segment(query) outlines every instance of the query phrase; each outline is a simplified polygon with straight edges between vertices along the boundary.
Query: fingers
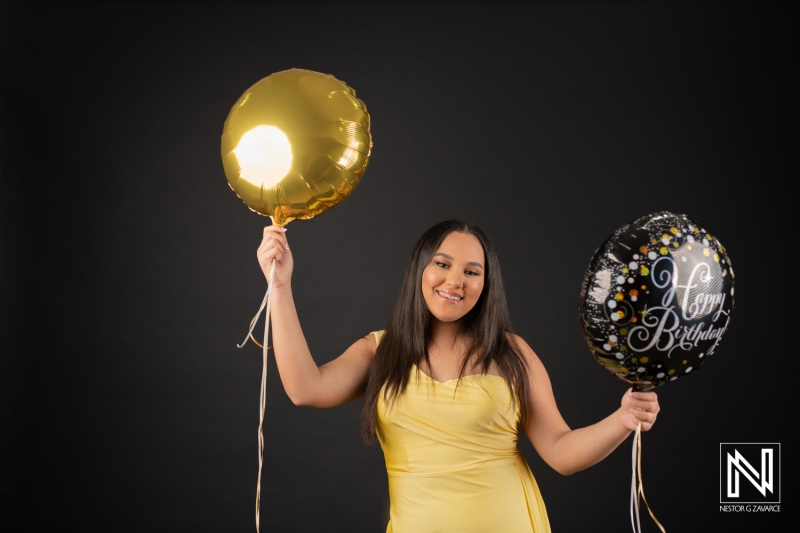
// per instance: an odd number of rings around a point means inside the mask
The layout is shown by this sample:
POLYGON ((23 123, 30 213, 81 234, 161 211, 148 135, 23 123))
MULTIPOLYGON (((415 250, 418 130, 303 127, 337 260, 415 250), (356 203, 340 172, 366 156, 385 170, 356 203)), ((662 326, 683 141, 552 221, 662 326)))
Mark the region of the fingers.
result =
POLYGON ((277 233, 285 233, 287 228, 274 224, 273 225, 265 226, 263 233, 264 237, 266 237, 268 233, 274 232, 277 233))
POLYGON ((631 392, 628 396, 629 407, 636 409, 653 412, 657 412, 659 410, 659 406, 656 393, 650 392, 631 392))
POLYGON ((265 273, 266 273, 272 261, 281 262, 286 255, 290 253, 288 243, 286 236, 286 229, 276 225, 271 225, 264 228, 262 240, 257 250, 257 255, 258 261, 265 273))
POLYGON ((261 245, 262 246, 271 241, 274 241, 280 244, 285 250, 289 250, 288 241, 286 237, 286 228, 275 225, 264 227, 261 245))
POLYGON ((645 431, 650 429, 656 420, 660 408, 656 393, 652 392, 642 392, 638 391, 627 393, 625 399, 625 407, 635 421, 642 423, 642 429, 645 431))
POLYGON ((279 262, 283 260, 284 251, 277 247, 271 246, 263 250, 259 250, 257 256, 259 264, 266 268, 274 260, 279 262))
POLYGON ((633 417, 635 419, 643 423, 647 423, 652 425, 656 420, 657 415, 658 414, 642 410, 633 410, 629 412, 633 417))
POLYGON ((264 231, 262 240, 257 251, 259 255, 273 249, 277 250, 280 252, 289 251, 288 241, 285 233, 287 229, 277 226, 267 226, 264 231))

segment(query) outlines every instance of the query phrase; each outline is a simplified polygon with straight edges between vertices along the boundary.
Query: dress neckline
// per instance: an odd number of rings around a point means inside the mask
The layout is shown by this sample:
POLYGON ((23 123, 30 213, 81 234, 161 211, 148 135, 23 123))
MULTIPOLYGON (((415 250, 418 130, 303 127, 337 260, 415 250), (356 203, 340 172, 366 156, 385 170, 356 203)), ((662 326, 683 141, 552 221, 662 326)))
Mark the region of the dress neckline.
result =
MULTIPOLYGON (((445 381, 441 381, 437 379, 430 376, 417 365, 413 364, 414 367, 424 376, 430 380, 440 384, 448 384, 453 382, 457 382, 459 378, 453 378, 445 381)), ((479 373, 477 374, 472 374, 461 376, 462 379, 467 378, 478 377, 482 377, 484 376, 497 378, 506 381, 502 376, 491 374, 483 374, 479 373)))

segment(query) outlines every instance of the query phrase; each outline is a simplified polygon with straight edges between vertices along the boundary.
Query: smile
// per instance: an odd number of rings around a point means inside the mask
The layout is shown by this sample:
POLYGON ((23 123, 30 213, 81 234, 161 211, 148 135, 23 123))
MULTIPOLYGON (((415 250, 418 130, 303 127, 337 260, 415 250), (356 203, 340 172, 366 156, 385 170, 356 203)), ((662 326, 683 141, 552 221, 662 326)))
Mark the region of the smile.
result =
POLYGON ((445 292, 437 290, 436 293, 443 299, 449 302, 456 303, 460 302, 463 298, 463 297, 451 292, 445 292))

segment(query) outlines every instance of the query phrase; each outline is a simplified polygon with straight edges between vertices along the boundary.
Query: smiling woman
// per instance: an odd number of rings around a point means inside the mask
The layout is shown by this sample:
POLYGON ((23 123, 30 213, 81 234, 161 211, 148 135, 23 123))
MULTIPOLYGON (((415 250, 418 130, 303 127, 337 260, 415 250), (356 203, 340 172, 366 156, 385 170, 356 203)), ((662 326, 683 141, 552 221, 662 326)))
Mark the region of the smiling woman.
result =
POLYGON ((640 425, 644 432, 651 428, 660 409, 655 392, 626 392, 618 409, 596 424, 572 431, 559 413, 545 368, 528 344, 512 330, 498 259, 490 240, 479 227, 459 220, 447 220, 432 227, 422 235, 411 254, 396 303, 386 328, 364 336, 334 360, 318 368, 310 353, 299 322, 291 291, 291 277, 294 264, 284 227, 266 226, 257 257, 268 280, 270 263, 276 261, 271 290, 274 355, 285 391, 295 404, 322 408, 337 406, 363 397, 362 432, 365 442, 379 441, 384 452, 391 504, 387 533, 422 533, 440 531, 527 533, 550 532, 546 507, 533 474, 516 444, 523 432, 546 463, 564 475, 587 468, 605 458, 640 425))
POLYGON ((484 254, 480 243, 474 235, 458 232, 452 232, 444 240, 423 273, 422 282, 422 293, 429 311, 440 322, 455 322, 468 313, 476 304, 482 292, 484 284, 484 254))

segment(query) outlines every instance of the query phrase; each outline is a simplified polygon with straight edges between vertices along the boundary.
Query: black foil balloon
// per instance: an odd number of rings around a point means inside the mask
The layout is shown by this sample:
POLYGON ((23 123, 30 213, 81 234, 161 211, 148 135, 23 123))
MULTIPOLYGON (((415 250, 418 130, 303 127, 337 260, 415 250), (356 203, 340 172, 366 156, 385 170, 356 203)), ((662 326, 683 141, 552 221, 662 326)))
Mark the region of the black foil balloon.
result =
POLYGON ((595 252, 582 284, 580 311, 584 336, 595 359, 618 378, 632 384, 640 390, 648 390, 693 374, 716 350, 729 324, 734 304, 734 272, 724 246, 704 226, 682 214, 659 212, 641 217, 619 228, 595 252))

